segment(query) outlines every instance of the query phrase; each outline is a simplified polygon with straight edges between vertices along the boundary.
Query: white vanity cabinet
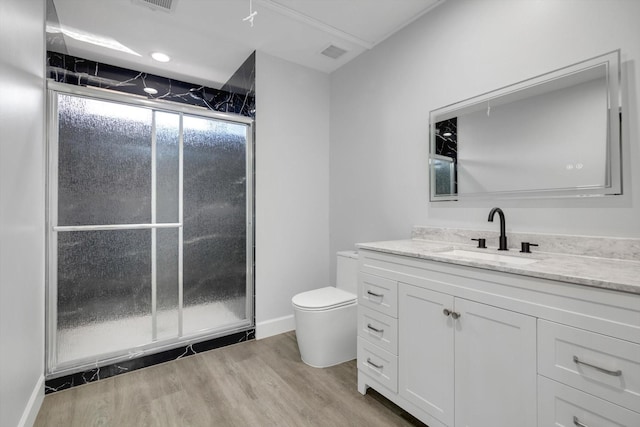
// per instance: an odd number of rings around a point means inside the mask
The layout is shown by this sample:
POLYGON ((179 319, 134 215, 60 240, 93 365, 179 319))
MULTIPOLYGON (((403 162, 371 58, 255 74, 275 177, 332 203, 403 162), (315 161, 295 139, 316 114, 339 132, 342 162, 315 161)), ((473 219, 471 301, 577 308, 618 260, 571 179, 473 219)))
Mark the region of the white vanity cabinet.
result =
POLYGON ((445 425, 477 427, 493 425, 535 427, 536 407, 536 335, 535 318, 414 286, 400 283, 399 290, 400 336, 399 395, 419 406, 445 425))
POLYGON ((640 427, 640 295, 578 285, 368 250, 360 249, 358 368, 358 388, 363 395, 369 386, 432 427, 576 427, 640 427))

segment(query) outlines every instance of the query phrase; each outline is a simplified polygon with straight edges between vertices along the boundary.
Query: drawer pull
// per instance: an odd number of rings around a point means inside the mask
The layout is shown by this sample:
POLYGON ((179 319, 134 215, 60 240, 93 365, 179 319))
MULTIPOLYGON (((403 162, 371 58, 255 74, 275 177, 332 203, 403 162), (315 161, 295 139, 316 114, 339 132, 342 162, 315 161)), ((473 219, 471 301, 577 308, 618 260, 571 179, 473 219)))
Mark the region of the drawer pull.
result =
POLYGON ((378 369, 383 369, 384 365, 380 365, 376 364, 369 359, 371 358, 367 358, 367 364, 368 364, 378 369))
POLYGON ((587 425, 579 421, 578 417, 574 416, 573 418, 573 422, 575 426, 582 427, 588 427, 587 425))
POLYGON ((367 294, 372 296, 381 298, 385 295, 381 294, 378 294, 373 292, 369 290, 367 290, 367 294))
POLYGON ((370 324, 368 324, 367 327, 369 329, 377 333, 378 333, 382 334, 384 331, 384 329, 379 329, 374 327, 370 324))
POLYGON ((582 361, 576 356, 574 354, 573 359, 574 363, 579 364, 585 365, 612 376, 621 376, 623 371, 619 370, 613 371, 582 361))

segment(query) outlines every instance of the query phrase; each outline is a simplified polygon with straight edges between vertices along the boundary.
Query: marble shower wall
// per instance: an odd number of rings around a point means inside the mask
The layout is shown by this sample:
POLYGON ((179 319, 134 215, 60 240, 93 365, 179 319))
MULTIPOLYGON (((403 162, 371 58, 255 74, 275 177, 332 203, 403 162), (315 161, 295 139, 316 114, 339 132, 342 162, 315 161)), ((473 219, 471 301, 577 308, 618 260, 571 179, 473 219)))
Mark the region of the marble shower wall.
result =
POLYGON ((250 56, 224 86, 221 90, 115 66, 60 53, 47 51, 47 67, 48 77, 58 82, 82 86, 90 86, 143 96, 152 99, 164 100, 204 107, 213 111, 237 114, 255 119, 255 53, 250 56), (145 87, 157 90, 157 94, 153 95, 144 92, 145 87))
POLYGON ((240 95, 254 97, 255 85, 255 50, 236 71, 220 90, 238 94, 240 95))

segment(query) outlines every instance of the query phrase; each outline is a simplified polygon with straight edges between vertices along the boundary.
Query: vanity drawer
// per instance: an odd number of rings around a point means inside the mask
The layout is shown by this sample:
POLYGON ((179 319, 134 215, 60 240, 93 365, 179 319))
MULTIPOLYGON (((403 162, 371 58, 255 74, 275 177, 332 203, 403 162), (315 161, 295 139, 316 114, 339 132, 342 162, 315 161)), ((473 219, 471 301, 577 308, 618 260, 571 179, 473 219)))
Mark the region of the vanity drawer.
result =
POLYGON ((573 388, 564 385, 544 377, 538 375, 538 427, 562 426, 569 427, 581 426, 592 427, 640 427, 640 414, 629 410, 573 388))
POLYGON ((640 345, 599 334, 538 319, 538 373, 630 409, 635 410, 640 408, 640 345))
POLYGON ((360 272, 359 277, 359 290, 358 301, 360 305, 379 311, 392 317, 397 318, 397 282, 392 280, 381 277, 360 272))
POLYGON ((358 335, 381 348, 393 354, 398 355, 398 320, 389 316, 363 306, 358 306, 358 335))
POLYGON ((394 393, 397 393, 398 385, 398 357, 382 349, 362 338, 358 336, 357 355, 358 369, 363 373, 373 378, 385 386, 394 393))

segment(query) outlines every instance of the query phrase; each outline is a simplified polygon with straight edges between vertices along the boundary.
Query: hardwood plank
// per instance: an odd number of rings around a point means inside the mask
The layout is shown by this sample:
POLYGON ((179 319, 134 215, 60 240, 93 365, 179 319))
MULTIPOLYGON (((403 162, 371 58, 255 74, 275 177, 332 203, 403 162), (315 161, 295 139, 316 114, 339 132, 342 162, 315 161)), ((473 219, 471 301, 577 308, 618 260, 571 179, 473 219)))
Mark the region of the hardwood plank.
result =
POLYGON ((210 351, 110 378, 60 392, 47 395, 35 423, 36 427, 82 427, 91 426, 144 427, 185 426, 202 427, 217 426, 302 427, 361 426, 371 427, 398 426, 425 426, 374 391, 369 391, 365 397, 357 392, 357 367, 354 361, 323 369, 309 367, 301 361, 294 331, 263 340, 246 342, 210 351))

